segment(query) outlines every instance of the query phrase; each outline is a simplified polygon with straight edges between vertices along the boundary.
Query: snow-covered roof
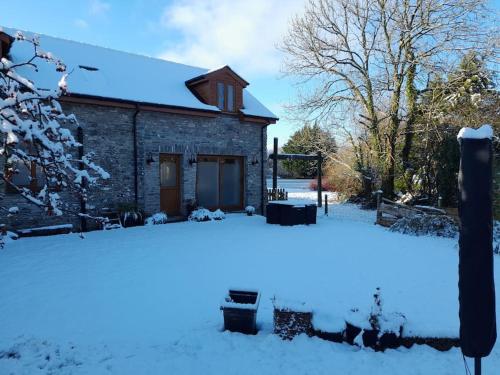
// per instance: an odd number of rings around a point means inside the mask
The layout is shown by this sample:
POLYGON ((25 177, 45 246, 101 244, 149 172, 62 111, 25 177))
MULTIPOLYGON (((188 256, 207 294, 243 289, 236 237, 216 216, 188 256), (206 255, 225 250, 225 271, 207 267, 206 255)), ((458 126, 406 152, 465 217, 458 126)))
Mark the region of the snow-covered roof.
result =
MULTIPOLYGON (((63 61, 67 67, 68 77, 68 92, 75 94, 137 102, 220 112, 219 108, 215 106, 204 104, 188 89, 185 82, 193 78, 207 73, 211 70, 145 56, 39 34, 38 34, 40 42, 40 47, 63 61)), ((20 72, 27 78, 36 82, 39 88, 56 88, 61 75, 60 71, 56 72, 53 65, 39 63, 37 72, 25 66, 20 72)), ((246 115, 276 119, 278 118, 244 88, 243 93, 243 106, 242 113, 246 115)), ((25 61, 33 56, 33 48, 29 43, 13 42, 10 52, 10 56, 14 63, 25 61)), ((14 36, 17 30, 7 28, 3 28, 4 33, 14 36)), ((33 33, 21 31, 27 36, 33 36, 33 33)))

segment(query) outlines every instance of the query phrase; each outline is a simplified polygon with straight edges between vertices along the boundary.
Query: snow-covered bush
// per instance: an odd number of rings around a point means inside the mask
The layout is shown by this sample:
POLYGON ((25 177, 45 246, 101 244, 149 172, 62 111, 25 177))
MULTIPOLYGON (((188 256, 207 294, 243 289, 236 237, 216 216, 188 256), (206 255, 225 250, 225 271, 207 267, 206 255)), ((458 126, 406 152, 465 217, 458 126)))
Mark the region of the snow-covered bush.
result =
POLYGON ((201 222, 215 220, 222 220, 226 217, 225 216, 224 212, 219 209, 213 212, 209 211, 209 210, 202 207, 201 207, 193 211, 192 212, 188 218, 190 221, 194 221, 201 222))
POLYGON ((391 231, 414 235, 418 236, 423 235, 431 235, 443 237, 453 238, 458 235, 458 226, 450 217, 443 215, 418 215, 410 218, 402 218, 395 222, 390 228, 391 231))
POLYGON ((168 220, 167 214, 163 212, 159 212, 146 219, 145 224, 148 225, 155 225, 166 224, 168 220))
POLYGON ((200 208, 193 210, 190 215, 188 219, 191 221, 203 222, 204 221, 210 221, 211 219, 211 215, 212 213, 207 209, 200 207, 200 208))
MULTIPOLYGON (((18 31, 15 36, 13 43, 26 43, 33 51, 32 57, 26 61, 14 63, 3 57, 0 62, 0 155, 3 159, 5 167, 0 172, 0 178, 10 190, 19 194, 29 202, 38 206, 50 215, 62 215, 63 211, 67 213, 80 214, 76 211, 71 211, 70 205, 64 204, 62 191, 69 191, 83 201, 87 201, 89 189, 98 184, 100 180, 109 178, 109 174, 93 162, 93 154, 89 153, 76 158, 81 145, 66 126, 77 129, 79 125, 75 116, 64 114, 57 98, 67 93, 67 82, 66 65, 52 54, 41 49, 37 37, 28 37, 18 31), (61 79, 51 87, 45 83, 40 85, 23 77, 19 72, 29 70, 38 71, 38 65, 52 65, 56 71, 61 73, 61 79), (37 172, 37 179, 31 179, 29 187, 17 185, 13 177, 23 170, 30 176, 37 172)), ((82 215, 90 217, 87 213, 82 215)))
POLYGON ((354 345, 371 347, 377 350, 384 350, 388 348, 394 348, 400 345, 398 339, 402 333, 404 324, 406 323, 406 318, 402 313, 396 312, 389 312, 383 311, 383 303, 381 295, 381 289, 377 287, 373 296, 374 300, 369 316, 364 314, 357 308, 351 309, 346 318, 346 329, 345 333, 347 341, 354 345))
POLYGON ((254 207, 250 205, 249 205, 245 207, 245 211, 248 216, 252 216, 255 212, 255 207, 254 207))
POLYGON ((369 321, 373 329, 379 330, 380 328, 380 320, 382 316, 382 312, 383 304, 381 296, 381 291, 379 287, 377 287, 374 296, 374 302, 372 306, 369 321))
POLYGON ((212 220, 221 220, 225 219, 225 213, 219 209, 218 209, 212 213, 211 212, 211 216, 212 220))

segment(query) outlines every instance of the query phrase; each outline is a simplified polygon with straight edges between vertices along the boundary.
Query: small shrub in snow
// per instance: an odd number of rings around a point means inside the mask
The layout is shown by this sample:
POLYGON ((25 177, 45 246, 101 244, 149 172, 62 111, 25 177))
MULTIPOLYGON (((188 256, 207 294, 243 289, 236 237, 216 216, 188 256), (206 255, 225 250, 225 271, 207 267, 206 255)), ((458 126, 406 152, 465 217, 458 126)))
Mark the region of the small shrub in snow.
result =
POLYGON ((137 211, 126 211, 120 213, 120 220, 124 228, 128 227, 139 226, 144 224, 144 221, 142 213, 137 211))
POLYGON ((372 306, 369 321, 371 325, 373 330, 379 330, 380 328, 380 319, 382 315, 382 307, 383 305, 381 295, 381 291, 379 287, 377 287, 374 296, 374 303, 372 306))
POLYGON ((255 212, 255 207, 248 205, 250 206, 246 206, 245 209, 246 213, 248 216, 252 216, 255 212))
POLYGON ((188 219, 191 221, 203 222, 204 221, 210 221, 212 217, 211 215, 212 213, 207 209, 203 208, 199 208, 193 211, 192 211, 188 219))
POLYGON ((406 319, 403 314, 396 312, 388 313, 383 311, 383 304, 381 296, 381 289, 377 287, 373 296, 374 300, 369 316, 363 314, 357 309, 352 309, 346 318, 346 326, 345 335, 347 342, 362 347, 370 347, 376 350, 383 350, 400 346, 400 339, 406 319))
POLYGON ((145 224, 148 225, 155 225, 166 224, 168 220, 167 214, 163 212, 159 212, 146 219, 145 224))
POLYGON ((225 219, 225 213, 219 209, 218 209, 212 213, 211 212, 211 216, 212 220, 221 220, 225 219))
POLYGON ((423 235, 429 235, 452 238, 456 237, 458 234, 458 227, 454 221, 450 217, 443 215, 420 215, 409 218, 402 218, 395 222, 390 228, 391 231, 414 235, 418 236, 423 235))
POLYGON ((212 212, 207 209, 200 207, 192 212, 188 218, 190 221, 194 221, 201 222, 215 220, 221 220, 225 219, 225 215, 224 212, 219 209, 215 210, 217 211, 212 212))

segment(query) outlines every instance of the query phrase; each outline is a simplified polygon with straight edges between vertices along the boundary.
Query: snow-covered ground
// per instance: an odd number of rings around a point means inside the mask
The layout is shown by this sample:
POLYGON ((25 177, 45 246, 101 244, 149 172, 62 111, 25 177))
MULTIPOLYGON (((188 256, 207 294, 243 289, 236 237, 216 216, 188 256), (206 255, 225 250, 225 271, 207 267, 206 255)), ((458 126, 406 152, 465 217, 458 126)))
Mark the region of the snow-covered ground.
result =
MULTIPOLYGON (((374 225, 375 212, 358 210, 354 205, 333 204, 328 217, 319 216, 317 225, 289 227, 267 225, 263 217, 231 214, 223 221, 189 222, 87 233, 84 240, 75 234, 23 239, 8 244, 0 254, 0 374, 372 374, 454 374, 465 373, 459 349, 440 352, 425 346, 378 352, 301 336, 290 342, 281 341, 272 331, 272 296, 306 302, 313 308, 322 327, 337 326, 350 309, 356 307, 363 313, 369 313, 375 288, 381 287, 385 310, 404 313, 407 319, 404 333, 428 336, 458 336, 457 240, 428 237, 414 237, 391 232, 374 225), (234 286, 257 288, 262 294, 257 320, 260 330, 256 337, 222 331, 223 321, 219 306, 228 288, 234 286)), ((484 360, 484 374, 495 374, 500 365, 500 346, 497 345, 491 356, 484 360)), ((497 256, 495 267, 500 266, 497 256)), ((497 270, 497 286, 500 278, 497 270)))

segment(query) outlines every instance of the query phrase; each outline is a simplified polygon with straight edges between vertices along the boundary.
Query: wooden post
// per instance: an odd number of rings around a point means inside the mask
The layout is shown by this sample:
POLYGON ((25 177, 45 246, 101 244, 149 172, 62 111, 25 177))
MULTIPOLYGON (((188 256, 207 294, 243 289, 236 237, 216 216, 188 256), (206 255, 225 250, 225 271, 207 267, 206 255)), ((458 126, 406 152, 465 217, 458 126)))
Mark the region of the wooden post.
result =
POLYGON ((274 138, 273 153, 274 156, 273 161, 273 190, 276 191, 277 187, 277 177, 278 161, 278 157, 277 159, 278 153, 278 138, 276 137, 274 138))
POLYGON ((325 200, 325 204, 324 209, 325 216, 328 216, 328 196, 326 193, 324 196, 325 200))
POLYGON ((380 190, 379 189, 376 193, 377 205, 376 224, 380 223, 382 216, 381 208, 382 198, 382 193, 384 193, 380 190))
POLYGON ((322 207, 322 156, 320 150, 317 154, 317 180, 318 206, 318 207, 322 207))

